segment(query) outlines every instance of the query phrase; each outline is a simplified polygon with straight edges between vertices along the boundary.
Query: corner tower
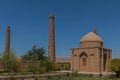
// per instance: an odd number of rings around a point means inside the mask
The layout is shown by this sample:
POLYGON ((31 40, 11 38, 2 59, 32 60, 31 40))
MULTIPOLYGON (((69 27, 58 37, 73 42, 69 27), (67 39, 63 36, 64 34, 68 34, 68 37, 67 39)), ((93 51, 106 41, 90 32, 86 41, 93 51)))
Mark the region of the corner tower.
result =
POLYGON ((48 56, 49 60, 55 62, 55 34, 54 21, 54 15, 50 15, 49 20, 50 18, 49 29, 49 33, 48 46, 48 56))
POLYGON ((6 31, 6 38, 5 47, 5 51, 10 51, 10 26, 7 26, 6 31))

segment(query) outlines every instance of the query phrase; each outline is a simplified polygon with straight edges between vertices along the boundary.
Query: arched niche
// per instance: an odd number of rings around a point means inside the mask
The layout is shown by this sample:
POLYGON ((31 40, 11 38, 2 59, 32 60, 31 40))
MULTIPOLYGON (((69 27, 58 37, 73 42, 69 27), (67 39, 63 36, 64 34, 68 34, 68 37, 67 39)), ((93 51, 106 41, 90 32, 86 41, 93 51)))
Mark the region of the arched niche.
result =
POLYGON ((94 54, 90 54, 90 58, 92 56, 94 56, 94 54))
POLYGON ((80 59, 82 57, 88 57, 86 53, 84 52, 83 52, 79 55, 80 59))

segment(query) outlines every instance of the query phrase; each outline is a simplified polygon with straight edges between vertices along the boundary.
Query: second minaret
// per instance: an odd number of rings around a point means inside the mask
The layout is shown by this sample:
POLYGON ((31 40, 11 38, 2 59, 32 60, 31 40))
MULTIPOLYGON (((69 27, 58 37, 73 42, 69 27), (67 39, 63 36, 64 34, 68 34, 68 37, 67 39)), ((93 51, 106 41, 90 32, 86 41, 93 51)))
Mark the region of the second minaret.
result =
POLYGON ((50 17, 49 29, 49 33, 48 46, 48 56, 49 60, 55 62, 55 34, 54 21, 54 15, 50 15, 49 19, 50 17))
POLYGON ((10 51, 10 26, 7 26, 6 31, 6 38, 5 47, 5 51, 10 51))

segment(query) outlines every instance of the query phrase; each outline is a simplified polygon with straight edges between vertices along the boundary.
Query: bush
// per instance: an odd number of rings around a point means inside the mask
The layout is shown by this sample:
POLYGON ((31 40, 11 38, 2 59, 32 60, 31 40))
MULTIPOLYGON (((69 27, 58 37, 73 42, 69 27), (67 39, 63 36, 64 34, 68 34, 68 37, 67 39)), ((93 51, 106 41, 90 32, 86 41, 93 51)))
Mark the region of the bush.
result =
POLYGON ((2 64, 4 68, 4 71, 7 72, 16 72, 20 70, 21 66, 21 60, 16 58, 16 57, 12 51, 5 51, 2 56, 1 61, 2 59, 2 64))
POLYGON ((116 73, 116 77, 120 77, 120 59, 114 59, 110 62, 109 67, 109 68, 111 71, 116 73))
POLYGON ((58 66, 57 64, 53 62, 47 61, 46 66, 46 70, 47 72, 51 71, 55 71, 60 68, 58 66))
POLYGON ((46 67, 40 67, 38 71, 39 71, 40 75, 41 74, 46 72, 46 67))
POLYGON ((34 73, 34 74, 37 73, 38 70, 40 66, 39 67, 40 63, 39 62, 31 61, 29 61, 27 65, 27 67, 28 71, 34 73))

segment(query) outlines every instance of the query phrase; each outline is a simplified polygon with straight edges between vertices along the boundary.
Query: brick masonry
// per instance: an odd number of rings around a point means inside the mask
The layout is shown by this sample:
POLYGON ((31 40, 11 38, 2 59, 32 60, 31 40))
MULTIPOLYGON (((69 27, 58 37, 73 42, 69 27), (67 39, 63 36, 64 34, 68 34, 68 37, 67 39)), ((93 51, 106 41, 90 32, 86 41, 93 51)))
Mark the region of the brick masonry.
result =
POLYGON ((6 38, 5 47, 5 51, 10 51, 10 26, 7 26, 6 31, 6 38))
POLYGON ((108 72, 108 64, 111 60, 112 56, 112 51, 110 49, 104 48, 103 47, 103 43, 101 39, 96 33, 96 31, 91 32, 89 35, 89 33, 86 35, 84 35, 88 37, 83 37, 80 42, 80 48, 72 48, 71 51, 71 69, 72 71, 85 72, 97 72, 99 73, 108 72))
POLYGON ((55 35, 54 22, 54 15, 50 15, 49 19, 50 18, 49 30, 49 34, 48 47, 48 56, 49 60, 55 62, 55 35))

